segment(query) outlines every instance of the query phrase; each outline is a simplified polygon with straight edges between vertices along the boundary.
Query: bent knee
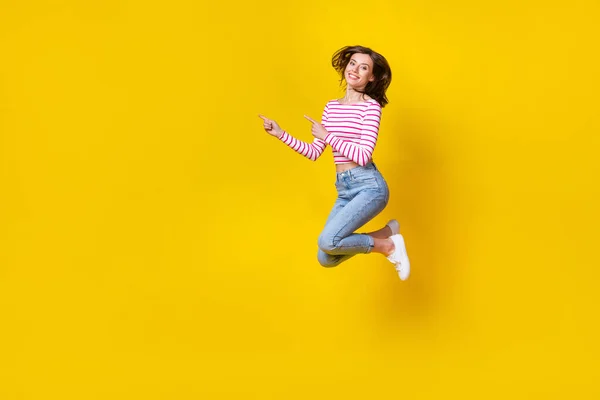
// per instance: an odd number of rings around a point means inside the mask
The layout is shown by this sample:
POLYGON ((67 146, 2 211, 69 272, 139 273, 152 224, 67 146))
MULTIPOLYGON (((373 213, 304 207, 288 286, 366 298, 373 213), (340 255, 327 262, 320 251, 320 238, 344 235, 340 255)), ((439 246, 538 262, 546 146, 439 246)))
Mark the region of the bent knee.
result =
POLYGON ((322 267, 329 268, 337 266, 340 263, 337 257, 326 253, 319 249, 317 257, 319 263, 322 267))
POLYGON ((333 251, 337 248, 339 241, 334 236, 326 235, 321 235, 318 240, 318 245, 319 249, 323 251, 325 253, 329 253, 333 251))

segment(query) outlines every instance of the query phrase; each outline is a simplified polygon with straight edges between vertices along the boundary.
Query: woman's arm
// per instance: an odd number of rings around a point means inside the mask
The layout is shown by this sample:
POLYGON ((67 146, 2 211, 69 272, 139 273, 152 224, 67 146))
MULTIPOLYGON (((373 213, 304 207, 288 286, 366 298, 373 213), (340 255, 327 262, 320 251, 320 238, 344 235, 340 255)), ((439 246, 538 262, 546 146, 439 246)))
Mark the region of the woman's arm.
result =
POLYGON ((327 145, 324 141, 319 139, 315 138, 312 143, 308 143, 297 139, 289 134, 283 130, 283 134, 278 138, 283 142, 291 148, 300 154, 308 158, 313 161, 319 158, 322 153, 327 145))
MULTIPOLYGON (((279 126, 276 122, 265 117, 261 116, 264 121, 264 129, 270 134, 276 137, 288 146, 298 153, 314 161, 320 157, 327 145, 324 140, 316 138, 315 137, 312 143, 308 143, 300 140, 294 137, 279 127, 279 126)), ((327 109, 325 108, 322 117, 323 122, 325 122, 327 118, 327 109)))

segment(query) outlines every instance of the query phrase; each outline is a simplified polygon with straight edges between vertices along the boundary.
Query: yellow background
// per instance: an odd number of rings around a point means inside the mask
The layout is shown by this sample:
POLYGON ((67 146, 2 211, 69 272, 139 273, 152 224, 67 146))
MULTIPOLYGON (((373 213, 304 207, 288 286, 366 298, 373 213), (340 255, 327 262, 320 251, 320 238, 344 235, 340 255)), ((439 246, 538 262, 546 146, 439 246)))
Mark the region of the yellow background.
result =
POLYGON ((304 1, 218 2, 196 1, 3 1, 0 11, 0 399, 333 399, 401 398, 600 399, 598 304, 599 176, 598 25, 600 7, 597 1, 304 1), (358 256, 335 269, 321 269, 316 260, 316 239, 335 198, 333 162, 330 149, 314 164, 265 134, 257 114, 264 113, 300 139, 312 140, 304 113, 319 118, 325 101, 343 95, 329 60, 334 51, 348 44, 366 45, 385 55, 394 71, 374 158, 389 183, 392 198, 386 210, 365 227, 376 229, 392 217, 400 220, 414 271, 409 281, 400 282, 391 264, 380 255, 358 256))

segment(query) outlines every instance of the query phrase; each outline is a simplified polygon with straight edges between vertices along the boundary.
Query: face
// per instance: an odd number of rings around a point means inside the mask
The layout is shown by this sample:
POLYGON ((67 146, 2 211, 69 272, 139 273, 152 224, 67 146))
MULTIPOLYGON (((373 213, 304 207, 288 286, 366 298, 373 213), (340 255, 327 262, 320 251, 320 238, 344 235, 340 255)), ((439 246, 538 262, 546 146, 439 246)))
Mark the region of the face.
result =
POLYGON ((362 89, 367 85, 367 83, 375 80, 375 76, 373 74, 373 62, 370 56, 366 54, 356 53, 351 56, 350 61, 346 67, 344 75, 346 81, 351 88, 362 89))

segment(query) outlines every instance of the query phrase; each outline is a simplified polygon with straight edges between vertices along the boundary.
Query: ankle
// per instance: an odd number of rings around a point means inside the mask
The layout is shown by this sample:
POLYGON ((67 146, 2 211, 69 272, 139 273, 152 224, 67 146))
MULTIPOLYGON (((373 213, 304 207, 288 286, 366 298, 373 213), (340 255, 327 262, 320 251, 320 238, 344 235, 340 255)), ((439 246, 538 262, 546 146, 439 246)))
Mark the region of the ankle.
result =
POLYGON ((375 239, 375 245, 373 251, 380 253, 387 257, 388 256, 394 252, 395 248, 394 242, 389 238, 383 238, 381 239, 375 239))
POLYGON ((392 239, 391 238, 387 238, 386 241, 387 247, 387 251, 386 256, 387 256, 391 255, 394 251, 395 249, 395 245, 392 239))

